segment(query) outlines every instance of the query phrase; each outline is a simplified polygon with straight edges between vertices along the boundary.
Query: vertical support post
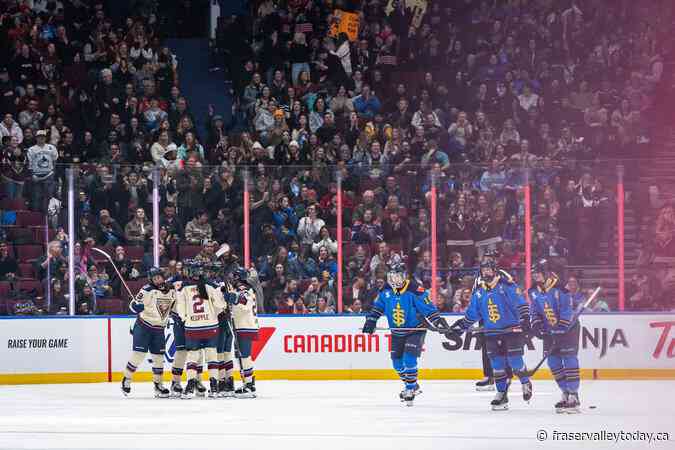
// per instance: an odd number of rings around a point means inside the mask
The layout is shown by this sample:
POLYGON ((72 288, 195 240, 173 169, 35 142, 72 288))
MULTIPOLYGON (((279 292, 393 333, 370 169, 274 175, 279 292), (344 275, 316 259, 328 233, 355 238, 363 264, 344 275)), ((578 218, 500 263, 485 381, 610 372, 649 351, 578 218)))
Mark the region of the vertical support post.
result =
POLYGON ((438 305, 438 285, 437 278, 438 274, 437 259, 438 255, 437 248, 437 180, 435 174, 432 169, 430 176, 431 189, 430 210, 431 208, 430 220, 430 230, 431 234, 430 238, 431 244, 431 274, 432 278, 431 283, 431 297, 434 304, 438 305))
POLYGON ((248 269, 250 266, 250 204, 249 181, 249 173, 248 169, 244 169, 244 177, 243 184, 244 182, 243 196, 244 242, 244 266, 248 269))
POLYGON ((152 201, 153 211, 152 215, 153 219, 153 265, 156 267, 160 267, 159 235, 159 211, 160 207, 159 202, 159 168, 155 167, 152 172, 152 180, 153 184, 152 201))
POLYGON ((68 212, 67 210, 68 222, 68 234, 69 238, 68 249, 68 272, 69 278, 68 282, 69 304, 69 313, 72 317, 76 314, 75 307, 75 260, 74 251, 76 235, 75 234, 75 193, 74 184, 75 173, 74 169, 71 165, 67 170, 67 198, 68 212))
POLYGON ((344 305, 343 304, 343 213, 342 190, 342 176, 339 168, 336 175, 337 187, 337 215, 336 219, 337 235, 337 242, 338 246, 337 253, 337 301, 338 313, 342 313, 344 305))
POLYGON ((624 170, 624 165, 617 165, 617 240, 618 268, 618 306, 620 311, 624 311, 625 305, 625 241, 624 237, 625 233, 624 227, 625 223, 625 209, 624 170))
MULTIPOLYGON (((44 237, 45 241, 45 248, 49 249, 49 241, 50 243, 49 234, 49 218, 47 214, 45 217, 45 232, 44 237)), ((47 312, 51 311, 51 284, 52 283, 48 282, 46 287, 47 307, 47 312)), ((51 282, 51 265, 48 260, 46 270, 47 268, 46 279, 51 282)))
POLYGON ((531 288, 532 284, 531 277, 532 255, 532 228, 531 219, 532 211, 531 198, 530 171, 529 167, 525 167, 525 182, 523 187, 524 191, 524 205, 525 209, 524 218, 525 222, 524 227, 525 261, 525 282, 526 292, 531 288))

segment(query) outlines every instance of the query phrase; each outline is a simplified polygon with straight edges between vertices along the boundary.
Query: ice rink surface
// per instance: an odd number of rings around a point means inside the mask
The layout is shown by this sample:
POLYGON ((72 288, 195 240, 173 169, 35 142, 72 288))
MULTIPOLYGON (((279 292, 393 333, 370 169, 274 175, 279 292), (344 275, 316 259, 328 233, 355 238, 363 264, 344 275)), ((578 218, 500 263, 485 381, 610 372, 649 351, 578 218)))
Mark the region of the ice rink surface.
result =
POLYGON ((675 381, 587 381, 582 383, 583 414, 558 416, 551 408, 560 396, 552 381, 534 381, 534 399, 528 404, 524 404, 517 381, 512 385, 509 411, 493 412, 488 409, 494 392, 475 393, 472 381, 423 381, 424 392, 410 408, 398 401, 400 383, 393 381, 338 381, 334 382, 258 381, 258 399, 202 399, 182 400, 153 398, 150 383, 135 383, 129 399, 122 396, 117 383, 93 384, 0 386, 0 449, 249 449, 388 450, 527 449, 531 448, 592 449, 640 448, 675 449, 675 381), (603 432, 669 432, 670 442, 591 442, 553 441, 554 432, 603 432))

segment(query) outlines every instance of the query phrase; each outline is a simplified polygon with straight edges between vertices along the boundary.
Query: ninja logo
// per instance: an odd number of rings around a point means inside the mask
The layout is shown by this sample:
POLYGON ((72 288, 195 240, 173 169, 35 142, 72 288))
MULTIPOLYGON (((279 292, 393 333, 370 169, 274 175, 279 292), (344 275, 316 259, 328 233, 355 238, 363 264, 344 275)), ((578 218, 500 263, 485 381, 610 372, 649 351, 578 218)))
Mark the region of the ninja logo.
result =
POLYGON ((589 345, 597 349, 600 349, 600 358, 603 358, 607 354, 607 350, 619 345, 629 349, 629 345, 624 332, 622 329, 617 329, 610 332, 610 330, 606 328, 593 328, 592 332, 587 328, 583 326, 582 333, 582 348, 587 349, 589 345))

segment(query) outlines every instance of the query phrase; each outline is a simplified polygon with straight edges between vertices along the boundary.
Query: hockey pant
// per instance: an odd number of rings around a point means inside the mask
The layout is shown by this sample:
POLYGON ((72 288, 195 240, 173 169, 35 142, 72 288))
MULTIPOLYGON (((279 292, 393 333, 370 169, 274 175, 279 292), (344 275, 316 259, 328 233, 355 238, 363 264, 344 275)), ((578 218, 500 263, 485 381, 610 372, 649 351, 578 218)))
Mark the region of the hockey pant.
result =
POLYGON ((391 353, 392 365, 405 385, 406 389, 414 389, 418 383, 418 360, 422 350, 426 333, 425 330, 404 335, 392 335, 391 346, 391 353))
POLYGON ((493 371, 496 387, 498 392, 505 392, 508 388, 508 381, 510 378, 507 372, 509 367, 520 380, 522 384, 528 383, 530 378, 526 376, 526 369, 523 357, 524 352, 523 348, 524 344, 524 340, 522 334, 518 333, 495 336, 486 336, 486 344, 487 352, 493 371))

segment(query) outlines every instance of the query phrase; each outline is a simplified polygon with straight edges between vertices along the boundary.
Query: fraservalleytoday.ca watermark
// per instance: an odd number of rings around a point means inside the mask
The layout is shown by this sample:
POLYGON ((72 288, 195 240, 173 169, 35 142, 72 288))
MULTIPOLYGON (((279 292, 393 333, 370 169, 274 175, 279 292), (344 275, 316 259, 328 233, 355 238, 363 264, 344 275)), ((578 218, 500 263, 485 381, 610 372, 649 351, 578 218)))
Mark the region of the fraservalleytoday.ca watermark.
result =
POLYGON ((653 432, 631 431, 617 431, 615 432, 603 430, 598 432, 565 432, 556 430, 548 431, 541 429, 537 433, 537 439, 540 441, 579 441, 602 442, 644 442, 653 443, 670 441, 670 436, 668 432, 653 432))

